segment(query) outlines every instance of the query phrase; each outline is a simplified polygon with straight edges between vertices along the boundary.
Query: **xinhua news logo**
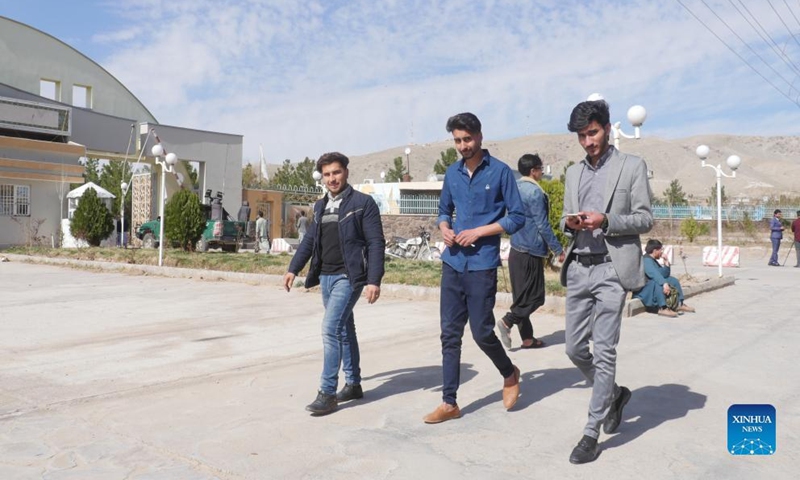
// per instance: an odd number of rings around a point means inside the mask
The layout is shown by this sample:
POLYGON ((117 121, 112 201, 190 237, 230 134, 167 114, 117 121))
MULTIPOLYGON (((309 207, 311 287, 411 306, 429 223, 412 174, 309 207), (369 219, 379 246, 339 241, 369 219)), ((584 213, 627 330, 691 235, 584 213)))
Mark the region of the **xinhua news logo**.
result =
POLYGON ((728 407, 728 452, 733 455, 773 455, 776 449, 776 410, 772 405, 762 404, 739 404, 728 407))

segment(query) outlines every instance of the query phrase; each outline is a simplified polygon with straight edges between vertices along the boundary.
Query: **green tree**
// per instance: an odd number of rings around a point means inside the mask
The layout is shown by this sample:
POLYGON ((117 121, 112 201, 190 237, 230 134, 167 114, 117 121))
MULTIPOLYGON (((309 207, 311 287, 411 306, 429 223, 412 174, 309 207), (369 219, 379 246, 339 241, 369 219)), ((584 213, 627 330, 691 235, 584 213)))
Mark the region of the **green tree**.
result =
POLYGON ((91 246, 99 246, 101 241, 108 237, 114 230, 113 216, 98 196, 96 191, 90 188, 85 191, 80 200, 77 208, 74 213, 70 226, 70 231, 73 237, 86 241, 91 246))
POLYGON ((400 182, 403 180, 403 177, 407 172, 402 156, 394 157, 393 164, 394 162, 394 167, 388 171, 385 178, 385 182, 389 183, 400 182))
POLYGON ((97 184, 95 185, 100 185, 100 175, 99 160, 96 158, 87 157, 84 163, 85 170, 83 176, 85 183, 91 182, 97 184))
POLYGON ((568 245, 569 241, 568 237, 564 234, 560 227, 561 216, 563 211, 565 186, 563 182, 555 180, 547 180, 543 179, 538 182, 548 196, 549 202, 549 221, 554 232, 558 240, 562 246, 568 245))
MULTIPOLYGON (((126 161, 110 161, 103 165, 99 178, 98 185, 115 195, 116 198, 112 204, 111 212, 114 218, 119 218, 120 214, 122 191, 121 184, 124 180, 127 184, 131 182, 131 165, 126 161)), ((126 225, 130 225, 131 213, 130 200, 133 191, 129 188, 126 197, 126 216, 125 221, 126 225)))
POLYGON ((688 203, 686 196, 678 179, 673 179, 670 184, 668 188, 663 192, 664 197, 664 201, 668 204, 675 206, 678 205, 687 205, 688 203))
POLYGON ((192 187, 196 192, 199 188, 199 180, 198 171, 190 161, 184 160, 182 162, 186 170, 189 175, 192 187))
MULTIPOLYGON (((717 198, 717 194, 716 183, 711 188, 711 195, 709 199, 709 204, 716 206, 717 198)), ((724 185, 723 185, 720 192, 721 200, 721 204, 724 205, 726 204, 728 200, 726 194, 724 185)))
POLYGON ((436 163, 433 170, 435 174, 444 174, 449 166, 454 163, 458 160, 458 154, 456 148, 450 147, 445 151, 440 153, 440 159, 436 163))
POLYGON ((166 202, 164 213, 165 218, 164 229, 164 234, 172 243, 176 243, 185 251, 192 251, 197 242, 201 237, 206 225, 206 221, 202 209, 200 201, 196 194, 187 189, 180 189, 166 202))
POLYGON ((306 157, 303 161, 299 162, 296 166, 292 164, 290 160, 286 159, 282 165, 269 181, 270 185, 278 185, 298 187, 301 186, 313 187, 316 183, 312 176, 316 166, 316 162, 310 158, 306 157))
POLYGON ((691 244, 699 236, 708 235, 710 229, 708 224, 697 222, 693 215, 690 214, 689 218, 682 220, 680 228, 681 234, 686 237, 691 244))

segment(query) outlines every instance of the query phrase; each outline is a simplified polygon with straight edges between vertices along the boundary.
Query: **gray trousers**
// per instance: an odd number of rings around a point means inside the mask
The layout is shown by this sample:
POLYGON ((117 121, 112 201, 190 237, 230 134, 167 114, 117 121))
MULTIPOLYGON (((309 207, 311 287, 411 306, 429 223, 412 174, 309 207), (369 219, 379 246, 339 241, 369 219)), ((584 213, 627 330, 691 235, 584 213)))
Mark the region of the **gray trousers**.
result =
POLYGON ((616 363, 616 348, 619 342, 621 325, 621 315, 627 293, 620 284, 619 278, 611 262, 587 267, 573 260, 568 266, 567 277, 566 314, 565 335, 566 353, 570 359, 580 370, 592 387, 587 423, 584 430, 584 434, 598 439, 600 428, 606 416, 618 388, 615 383, 616 363), (590 339, 593 343, 593 353, 590 349, 590 339))
POLYGON ((796 262, 796 267, 800 267, 800 242, 796 241, 794 242, 794 246, 795 248, 797 261, 796 262))

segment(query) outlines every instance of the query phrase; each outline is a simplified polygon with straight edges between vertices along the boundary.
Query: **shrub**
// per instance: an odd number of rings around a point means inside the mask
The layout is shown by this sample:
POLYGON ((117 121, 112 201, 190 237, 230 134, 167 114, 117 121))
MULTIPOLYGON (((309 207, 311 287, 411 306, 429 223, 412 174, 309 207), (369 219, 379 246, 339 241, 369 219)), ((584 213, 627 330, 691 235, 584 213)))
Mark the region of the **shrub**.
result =
POLYGON ((108 237, 114 231, 114 224, 112 214, 106 207, 98 196, 96 191, 90 188, 86 190, 82 196, 77 208, 74 213, 70 226, 70 230, 73 237, 86 241, 91 246, 99 246, 101 241, 108 237))
POLYGON ((699 223, 690 213, 690 217, 682 221, 680 229, 682 235, 686 237, 691 244, 699 236, 708 235, 710 229, 708 225, 699 223))
POLYGON ((542 180, 538 182, 548 196, 549 202, 549 220, 552 228, 558 240, 562 246, 568 245, 569 239, 560 228, 560 221, 563 209, 564 199, 564 183, 556 180, 542 180))
POLYGON ((166 204, 164 214, 165 218, 164 235, 170 242, 178 244, 184 251, 192 251, 201 237, 206 225, 206 221, 199 198, 192 192, 182 188, 170 198, 166 204))

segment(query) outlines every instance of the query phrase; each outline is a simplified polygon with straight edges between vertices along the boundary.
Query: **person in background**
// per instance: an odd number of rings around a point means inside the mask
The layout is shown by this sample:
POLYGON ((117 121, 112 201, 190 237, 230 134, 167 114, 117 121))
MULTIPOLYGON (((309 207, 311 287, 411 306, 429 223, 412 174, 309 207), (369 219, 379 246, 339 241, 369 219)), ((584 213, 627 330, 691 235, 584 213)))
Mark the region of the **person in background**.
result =
POLYGON ((296 226, 298 233, 298 238, 301 243, 304 237, 307 232, 307 229, 309 221, 304 210, 302 210, 296 222, 296 226))
POLYGON ((791 229, 794 234, 794 244, 796 255, 796 263, 795 268, 800 268, 800 210, 796 212, 796 218, 792 224, 791 229))
POLYGON ((663 245, 659 240, 649 239, 645 248, 645 254, 643 258, 645 274, 647 278, 647 282, 641 290, 634 292, 633 297, 641 300, 644 306, 651 310, 655 310, 659 315, 669 317, 677 317, 679 313, 692 313, 696 310, 684 303, 684 294, 678 279, 671 276, 670 264, 667 258, 663 256, 663 245), (677 309, 675 312, 667 306, 667 298, 670 293, 670 287, 675 288, 678 296, 677 309))
POLYGON ((256 221, 256 240, 259 246, 259 250, 268 253, 270 248, 270 244, 268 228, 268 223, 264 216, 263 210, 258 212, 258 217, 256 221))
POLYGON ((544 174, 543 160, 536 154, 525 154, 518 161, 518 170, 522 177, 516 181, 523 203, 526 218, 524 227, 511 236, 508 263, 513 302, 508 313, 497 322, 500 338, 506 348, 511 348, 512 343, 510 333, 512 325, 518 325, 523 349, 533 349, 545 346, 544 342, 534 337, 530 315, 545 303, 545 283, 544 268, 549 250, 563 263, 565 259, 563 248, 552 229, 549 219, 549 198, 539 184, 544 174))
POLYGON ((780 209, 776 209, 772 218, 770 221, 770 237, 772 245, 772 253, 768 265, 771 266, 781 266, 778 260, 778 253, 785 228, 783 226, 781 221, 782 217, 782 213, 780 209))

